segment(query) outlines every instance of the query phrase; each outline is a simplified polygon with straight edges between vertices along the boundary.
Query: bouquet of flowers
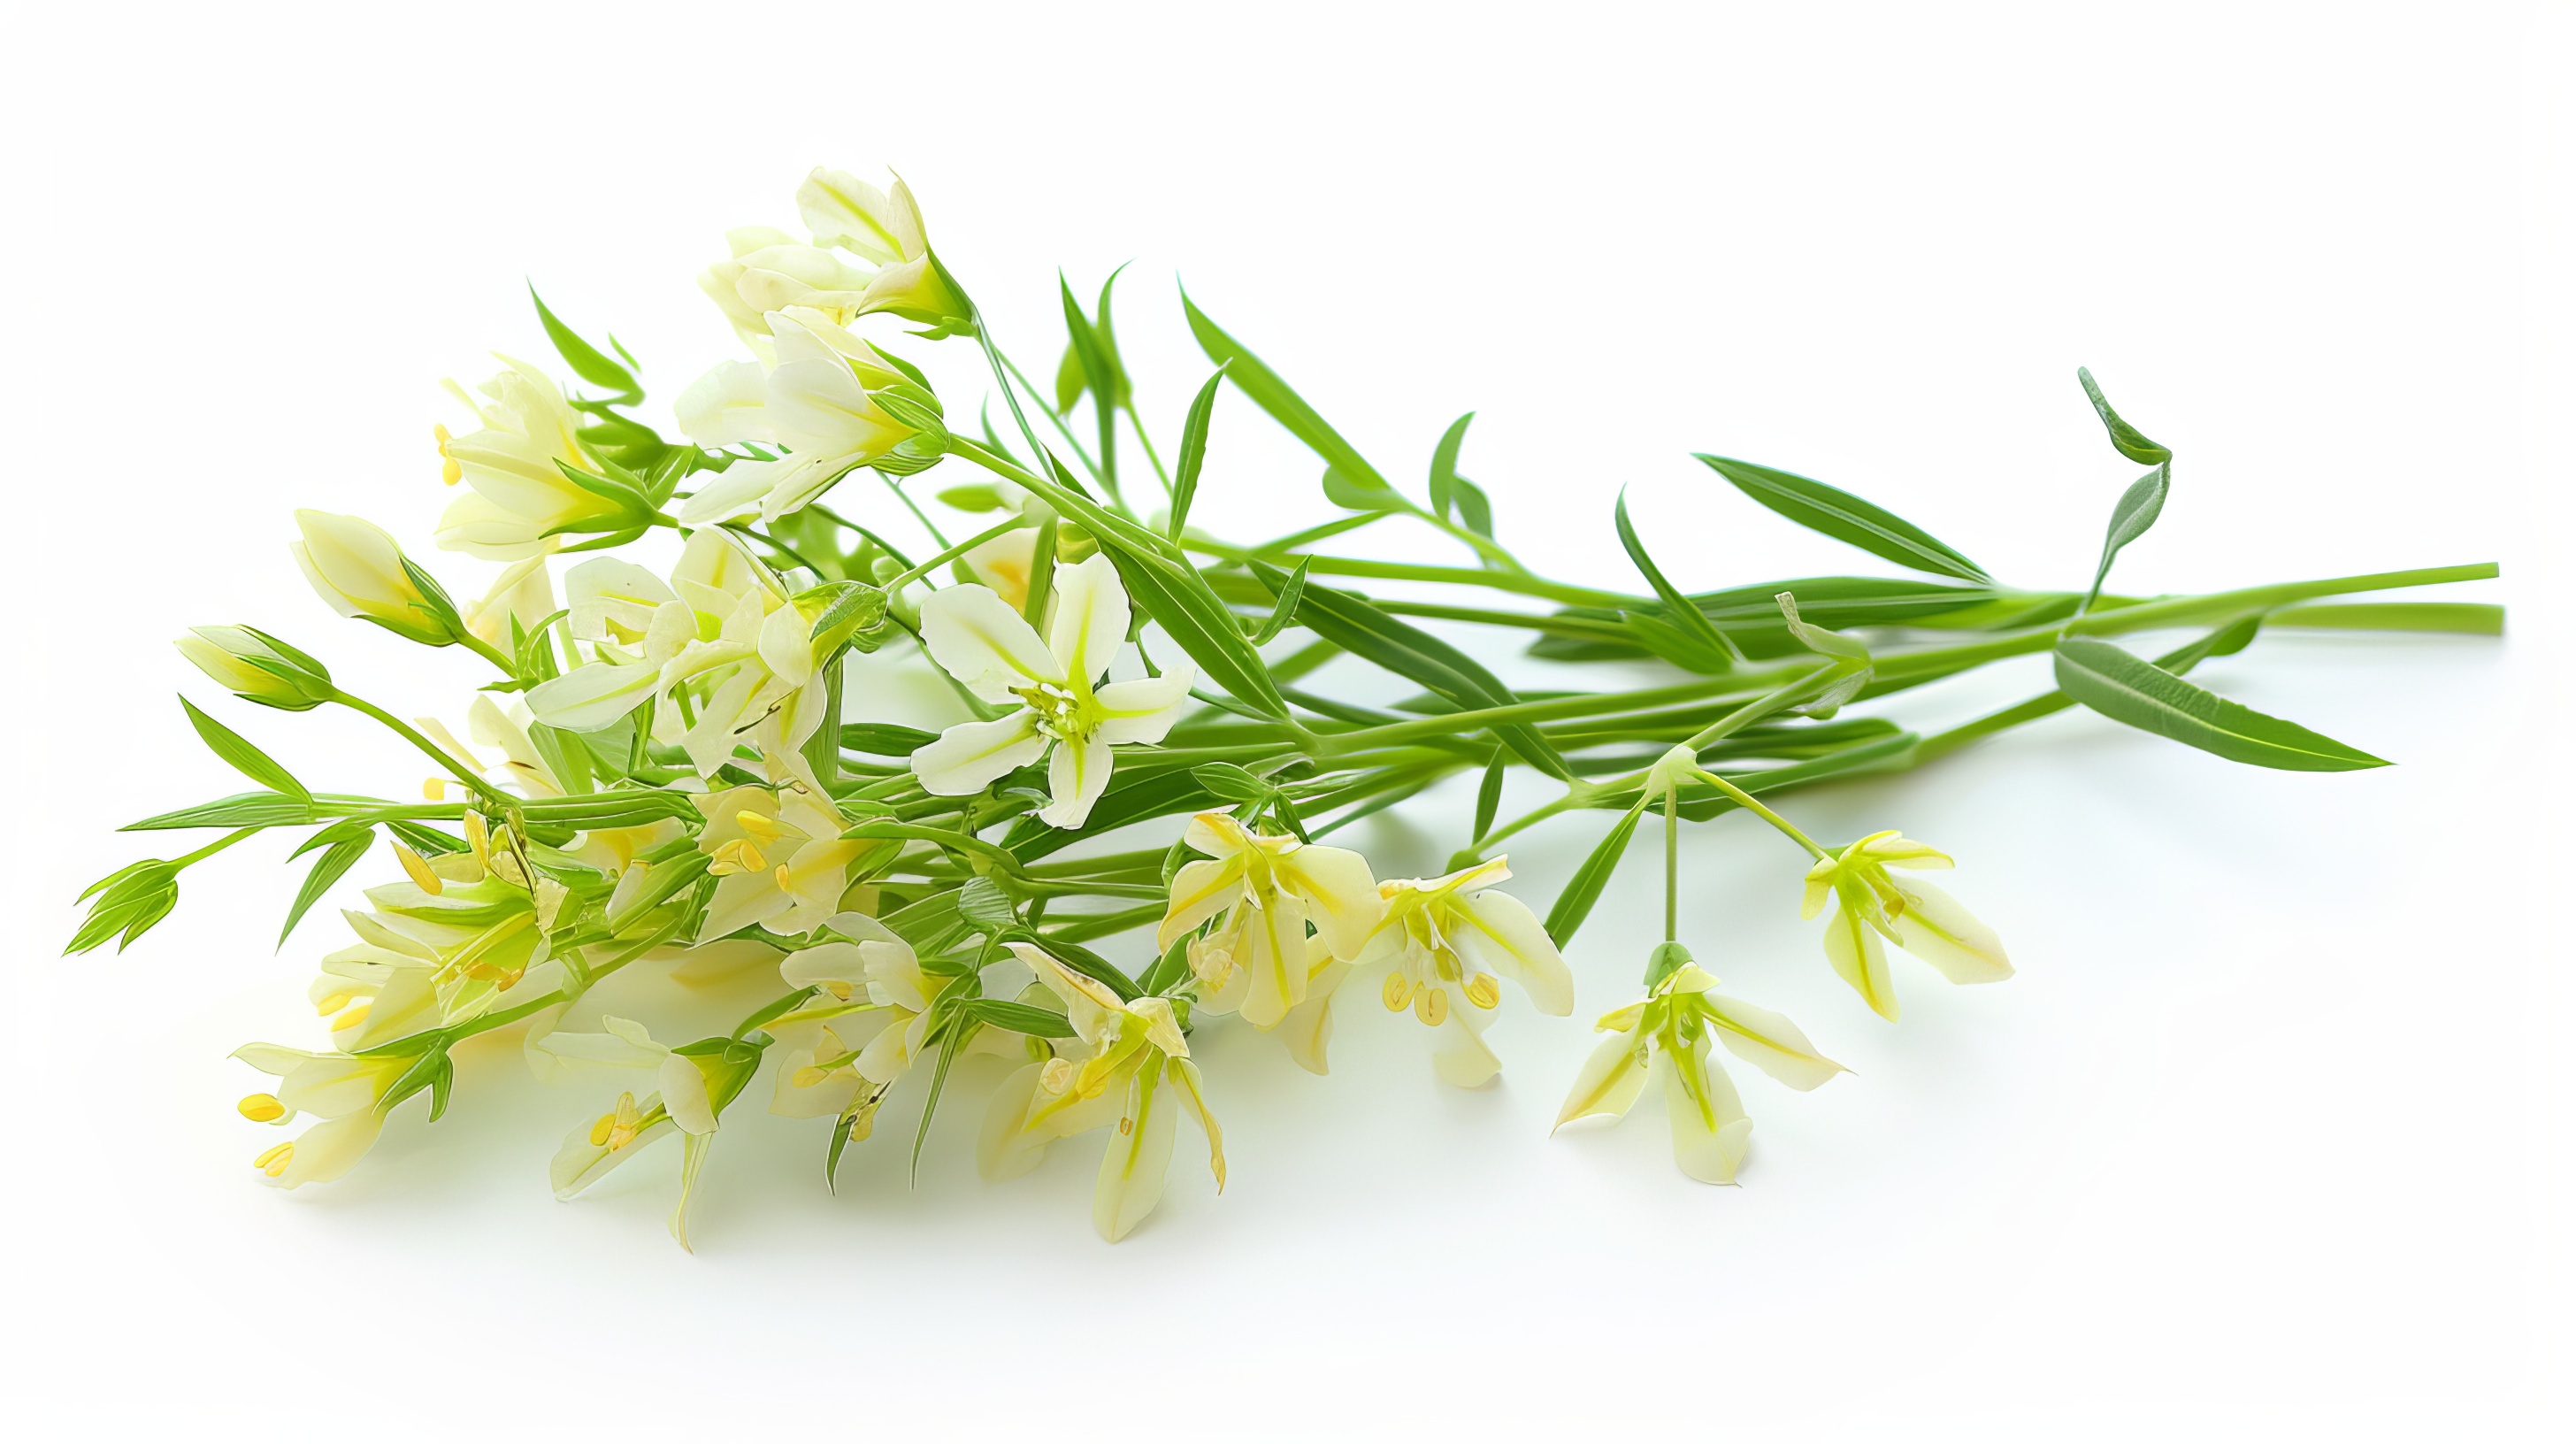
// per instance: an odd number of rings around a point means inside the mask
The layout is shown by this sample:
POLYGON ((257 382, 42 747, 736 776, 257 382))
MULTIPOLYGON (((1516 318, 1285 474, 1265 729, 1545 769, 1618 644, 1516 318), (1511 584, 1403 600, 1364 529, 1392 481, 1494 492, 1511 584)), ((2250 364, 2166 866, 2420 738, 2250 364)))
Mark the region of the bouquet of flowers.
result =
POLYGON ((1327 1070, 1335 1006, 1378 1004, 1419 1021, 1440 1080, 1474 1089, 1502 1066, 1482 1035, 1506 1005, 1570 1015, 1577 934, 1650 814, 1664 834, 1665 932, 1555 1120, 1622 1114, 1657 1079, 1683 1172, 1731 1182, 1752 1128, 1718 1050, 1803 1091, 1843 1072, 1787 1017, 1723 993, 1676 934, 1679 828, 1742 812, 1778 834, 1831 968, 1883 1019, 1899 1016, 1891 945, 1958 985, 2012 975, 1996 932, 1919 874, 1951 859, 1892 830, 1837 844, 1811 837, 1767 800, 1817 782, 1917 767, 2004 729, 2075 705, 2243 764, 2319 772, 2381 766, 2381 758, 2205 691, 2185 674, 2272 627, 2498 632, 2496 606, 2324 599, 2495 576, 2493 565, 2449 566, 2150 598, 2105 590, 2116 557, 2158 520, 2174 460, 2077 374, 2118 455, 2148 469, 2116 499, 2090 584, 2081 591, 2016 589, 1918 527, 1834 485, 1723 455, 1697 458, 1746 498, 1908 574, 1799 578, 1686 594, 1608 497, 1634 575, 1597 587, 1539 576, 1514 556, 1488 496, 1462 472, 1472 413, 1439 437, 1419 493, 1392 482, 1257 355, 1182 297, 1212 372, 1158 443, 1122 364, 1108 284, 1090 305, 1060 285, 1068 343, 1049 386, 1018 368, 932 244, 911 192, 816 169, 794 197, 806 236, 746 227, 700 281, 751 357, 720 362, 675 398, 678 440, 640 419, 639 363, 536 309, 577 390, 521 360, 458 399, 466 424, 435 433, 449 506, 436 544, 503 567, 464 605, 381 529, 355 517, 301 511, 294 559, 331 608, 422 646, 469 648, 492 669, 457 731, 430 716, 407 721, 340 687, 316 655, 246 624, 192 628, 181 653, 240 699, 283 711, 354 708, 427 760, 418 798, 317 791, 234 729, 183 700, 189 723, 254 789, 143 820, 128 830, 216 832, 213 842, 100 879, 70 950, 130 945, 175 907, 180 873, 272 828, 302 832, 286 934, 363 859, 384 867, 311 990, 329 1037, 318 1050, 254 1043, 236 1056, 275 1080, 238 1104, 254 1124, 312 1123, 253 1162, 284 1188, 344 1175, 406 1102, 445 1113, 464 1039, 515 1028, 532 1071, 581 1090, 550 1176, 567 1198, 670 1134, 684 1151, 672 1232, 685 1244, 689 1192, 734 1109, 812 1118, 827 1180, 897 1088, 922 1090, 916 1163, 961 1057, 1010 1059, 975 1128, 981 1173, 1007 1179, 1079 1133, 1104 1137, 1093 1223, 1116 1241, 1155 1209, 1184 1114, 1223 1186, 1222 1081, 1205 1079, 1191 1039, 1213 1026, 1271 1034, 1305 1070, 1327 1070), (1318 455, 1327 520, 1244 545, 1192 526, 1193 500, 1219 475, 1210 417, 1230 385, 1318 455), (1479 778, 1475 811, 1443 876, 1386 880, 1332 834, 1458 773, 1479 778), (1931 736, 1852 709, 1875 698, 2037 652, 2053 656, 2055 690, 1931 736), (1534 656, 1662 670, 1654 686, 1523 692, 1420 621, 1526 635, 1534 656), (853 653, 937 678, 960 720, 936 733, 893 723, 850 678, 853 653), (1515 884, 1503 844, 1560 816, 1601 835, 1571 878, 1515 884), (905 350, 973 347, 992 383, 970 429, 905 350), (1437 565, 1340 555, 1334 539, 1403 519, 1457 550, 1437 565), (1345 656, 1420 690, 1392 706, 1361 705, 1305 685, 1345 656), (703 1022, 663 1037, 591 999, 613 974, 703 1022), (1551 800, 1504 817, 1506 773, 1543 773, 1551 800), (2198 635, 2150 660, 2111 639, 2166 628, 2198 635), (712 982, 758 978, 764 1005, 718 1011, 712 982), (622 556, 660 531, 679 540, 667 573, 622 556))

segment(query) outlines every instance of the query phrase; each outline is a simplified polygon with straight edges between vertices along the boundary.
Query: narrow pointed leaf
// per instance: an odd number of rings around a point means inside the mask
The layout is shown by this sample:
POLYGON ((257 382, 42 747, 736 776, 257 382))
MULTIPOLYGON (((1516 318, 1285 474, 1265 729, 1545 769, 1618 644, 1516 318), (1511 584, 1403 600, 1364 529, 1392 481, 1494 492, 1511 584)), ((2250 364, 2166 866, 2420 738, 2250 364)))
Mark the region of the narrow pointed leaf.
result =
POLYGON ((2295 771, 2344 771, 2386 766, 2386 761, 2291 723, 2231 702, 2097 637, 2069 637, 2060 641, 2054 658, 2058 687, 2073 699, 2117 721, 2176 740, 2239 763, 2295 771))
POLYGON ((1565 886, 1545 922, 1546 932, 1560 949, 1569 945, 1596 902, 1636 831, 1643 808, 1642 799, 1618 820, 1565 886))
POLYGON ((1699 453, 1701 460, 1754 500, 1797 523, 1906 567, 1976 582, 1990 581, 1986 572, 1962 554, 1908 522, 1852 494, 1802 476, 1729 458, 1699 453))
POLYGON ((370 832, 336 842, 317 859, 294 898, 279 938, 281 948, 307 911, 369 850, 373 840, 370 832))
POLYGON ((2116 556, 2124 546, 2144 533, 2157 521, 2169 489, 2169 464, 2160 464, 2132 484, 2118 500, 2108 527, 2095 578, 2077 615, 2089 612, 2099 595, 2116 556))
POLYGON ((531 286, 530 295, 550 340, 568 365, 582 379, 635 399, 641 399, 641 387, 630 371, 586 341, 556 317, 531 286))
POLYGON ((2173 456, 2171 450, 2153 442, 2119 416, 2087 369, 2079 367, 2078 380, 2105 427, 2113 446, 2125 457, 2140 464, 2162 465, 2170 462, 2173 456))
POLYGON ((311 801, 310 791, 280 764, 238 734, 206 714, 182 696, 181 702, 195 731, 217 756, 256 782, 275 792, 309 805, 311 801))
POLYGON ((1628 556, 1665 605, 1664 617, 1684 634, 1719 657, 1739 661, 1744 659, 1734 643, 1710 623, 1699 607, 1668 580, 1655 563, 1634 528, 1626 508, 1624 487, 1614 503, 1614 516, 1617 533, 1628 556))
POLYGON ((1175 469, 1168 535, 1176 540, 1181 536, 1203 469, 1214 402, 1226 369, 1222 366, 1211 375, 1194 398, 1186 417, 1175 469))
POLYGON ((1393 488, 1373 466, 1276 373, 1200 311, 1184 292, 1183 301, 1188 322, 1207 357, 1225 367, 1225 374, 1248 397, 1309 446, 1356 490, 1391 493, 1393 488))
POLYGON ((1443 520, 1450 520, 1453 504, 1453 489, 1458 481, 1457 462, 1465 433, 1477 414, 1471 411, 1454 421, 1436 446, 1429 470, 1428 497, 1433 514, 1443 520))

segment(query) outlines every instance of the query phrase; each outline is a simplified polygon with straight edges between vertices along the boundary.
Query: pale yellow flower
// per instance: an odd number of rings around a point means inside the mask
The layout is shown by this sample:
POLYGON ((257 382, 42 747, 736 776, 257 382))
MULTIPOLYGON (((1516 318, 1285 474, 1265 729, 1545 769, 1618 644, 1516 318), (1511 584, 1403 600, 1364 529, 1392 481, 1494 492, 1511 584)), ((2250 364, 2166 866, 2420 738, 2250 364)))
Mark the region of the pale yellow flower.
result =
POLYGON ((1213 918, 1218 927, 1192 944, 1191 958, 1212 1012, 1239 1008, 1246 1020, 1265 1030, 1278 1025, 1309 993, 1307 926, 1311 920, 1332 956, 1345 961, 1356 958, 1387 911, 1364 856, 1346 849, 1310 845, 1293 836, 1254 834, 1225 812, 1200 812, 1189 825, 1183 840, 1207 857, 1183 865, 1172 880, 1167 911, 1156 936, 1160 949, 1213 918))
POLYGON ((1887 868, 1947 869, 1953 861, 1942 853, 1890 830, 1873 834, 1817 861, 1807 874, 1802 917, 1815 918, 1830 896, 1839 904, 1825 931, 1825 952, 1833 968, 1880 1015, 1893 1021, 1898 1015, 1882 937, 1933 966, 1954 984, 1988 983, 2011 977, 2013 970, 1998 936, 1946 893, 1921 881, 1898 881, 1888 876, 1887 868))

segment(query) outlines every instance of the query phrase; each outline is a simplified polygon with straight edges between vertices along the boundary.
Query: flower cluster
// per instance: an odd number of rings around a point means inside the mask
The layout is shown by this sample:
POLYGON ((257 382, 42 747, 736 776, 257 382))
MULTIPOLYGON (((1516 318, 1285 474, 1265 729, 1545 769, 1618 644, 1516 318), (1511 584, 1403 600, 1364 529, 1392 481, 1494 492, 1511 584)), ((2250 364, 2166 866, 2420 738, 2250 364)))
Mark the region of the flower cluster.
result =
POLYGON ((256 788, 134 824, 221 834, 196 852, 134 863, 93 886, 74 950, 130 944, 175 907, 181 873, 253 836, 306 829, 288 933, 362 861, 381 866, 311 990, 321 1047, 250 1044, 236 1056, 273 1080, 236 1105, 250 1123, 303 1131, 255 1152, 259 1176, 289 1189, 345 1175, 415 1097, 434 1121, 489 1051, 457 1045, 505 1029, 537 1078, 578 1093, 550 1180, 567 1199, 671 1135, 681 1139, 674 1237, 734 1108, 814 1121, 832 1174, 899 1089, 919 1092, 914 1167, 946 1101, 981 1093, 978 1170, 1007 1181, 1077 1134, 1104 1134, 1092 1222, 1116 1241, 1157 1209, 1183 1115, 1228 1180, 1210 1037, 1271 1034, 1310 1073, 1327 1071, 1335 1005, 1354 989, 1425 1029, 1437 1079, 1487 1089, 1504 1067, 1486 1034, 1506 1006, 1570 1017, 1578 988, 1567 954, 1642 821, 1661 809, 1666 923, 1638 1000, 1612 1011, 1556 1122, 1623 1114, 1658 1077, 1682 1173, 1713 1184, 1737 1179, 1751 1125, 1717 1048, 1801 1092, 1843 1073, 1786 1017, 1726 995, 1678 942, 1682 827, 1745 812, 1807 856, 1805 916, 1825 909, 1825 960, 1879 1016, 1896 1019, 1888 943, 1963 984, 2011 975, 1998 938, 1941 890, 1891 875, 1951 860, 1890 830, 1827 848, 1761 800, 1796 785, 1907 766, 2072 701, 2242 762, 2328 771, 2378 759, 2200 692, 2179 673, 2252 637, 2250 618, 2336 584, 2131 604, 2101 595, 2101 572, 2160 500, 2171 460, 2090 393, 2122 454, 2158 467, 2129 494, 2088 593, 2002 589, 1961 554, 1850 494, 1774 469, 1703 457, 1753 499, 1944 582, 1832 578, 1688 596, 1664 577, 1618 502, 1614 520, 1647 591, 1632 596, 1540 578, 1497 540, 1490 498, 1458 472, 1465 420, 1440 442, 1421 502, 1389 483, 1262 362, 1186 300, 1190 328, 1217 367, 1165 450, 1154 445, 1118 348, 1107 287, 1090 309, 1065 290, 1068 342, 1050 393, 1027 381, 933 247, 912 192, 817 169, 794 197, 804 233, 742 228, 700 280, 746 349, 678 392, 673 438, 644 419, 637 361, 537 309, 576 386, 510 358, 435 431, 440 547, 500 568, 462 604, 384 530, 353 516, 301 510, 291 556, 331 611, 417 644, 470 651, 492 675, 454 714, 405 718, 343 688, 320 658, 253 626, 196 626, 177 646, 217 686, 276 712, 342 707, 374 719, 427 770, 415 796, 316 790, 235 729, 189 703, 195 733, 256 788), (1218 542, 1193 522, 1217 386, 1227 379, 1330 461, 1324 495, 1348 516, 1255 548, 1218 542), (1936 737, 1840 709, 1996 658, 1995 634, 2057 649, 2060 691, 1936 737), (1440 875, 1388 879, 1331 834, 1454 776, 1481 777, 1476 820, 1440 875), (1408 614, 1534 630, 1541 657, 1670 669, 1643 689, 1524 695, 1408 614), (1553 818, 1614 818, 1543 917, 1517 894, 1502 841, 1553 818), (1317 550, 1331 536, 1399 517, 1466 547, 1467 567, 1384 563, 1317 550), (1381 602, 1331 584, 1352 575, 1551 599, 1550 615, 1381 602), (950 430, 927 349, 990 371, 981 439, 950 430), (2127 626, 2203 621, 2219 630, 2153 664, 2102 640, 2127 626), (1318 691, 1322 667, 1377 670, 1421 691, 1390 709, 1318 691), (1562 793, 1509 821, 1497 809, 1514 771, 1562 793), (975 476, 924 499, 915 478, 942 464, 975 476), (937 731, 910 725, 924 691, 945 698, 937 731), (622 1013, 695 1020, 658 1033, 622 1013))

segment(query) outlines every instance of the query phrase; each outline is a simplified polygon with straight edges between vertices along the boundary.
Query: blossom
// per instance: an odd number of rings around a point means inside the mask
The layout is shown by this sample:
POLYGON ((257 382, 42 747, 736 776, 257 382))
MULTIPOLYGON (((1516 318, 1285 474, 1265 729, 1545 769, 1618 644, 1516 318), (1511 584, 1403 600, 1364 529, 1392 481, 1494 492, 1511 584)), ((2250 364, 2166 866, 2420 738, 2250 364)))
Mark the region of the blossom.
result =
POLYGON ((1211 1170, 1221 1191, 1226 1180, 1221 1130, 1207 1106, 1202 1082, 1171 1001, 1159 996, 1125 1001, 1098 980, 1072 970, 1031 943, 1013 943, 1008 946, 1065 1005, 1069 1023, 1092 1054, 1077 1064, 1061 1057, 1039 1066, 1018 1130, 1042 1140, 1066 1132, 1077 1117, 1088 1127, 1107 1122, 1105 1110, 1084 1108, 1121 1091, 1125 1099, 1095 1185, 1094 1225, 1103 1238, 1116 1243, 1152 1212, 1159 1201, 1167 1175, 1178 1109, 1190 1112, 1208 1140, 1211 1170))
POLYGON ((249 1095, 238 1104, 239 1112, 255 1121, 283 1124, 300 1112, 322 1119, 340 1118, 374 1107, 415 1060, 404 1056, 359 1056, 337 1052, 320 1053, 255 1042, 236 1050, 232 1056, 281 1080, 273 1091, 249 1095))
POLYGON ((481 428, 462 437, 449 437, 442 426, 439 445, 448 481, 462 480, 473 490, 449 505, 438 526, 437 545, 493 560, 515 561, 557 549, 556 532, 620 516, 621 504, 582 488, 564 474, 564 468, 596 476, 601 473, 577 438, 578 418, 554 382, 530 364, 502 356, 507 368, 479 388, 490 404, 478 402, 451 381, 450 392, 476 413, 481 428))
POLYGON ((928 396, 874 349, 810 307, 792 307, 766 317, 776 363, 765 373, 752 363, 724 362, 686 390, 674 408, 684 428, 701 446, 716 447, 747 441, 775 444, 787 453, 770 460, 737 460, 688 500, 680 516, 692 526, 756 513, 767 522, 807 505, 848 471, 886 457, 916 432, 880 407, 870 393, 894 386, 908 386, 917 399, 928 396))
POLYGON ((527 703, 539 721, 573 732, 601 731, 653 698, 684 686, 691 689, 694 721, 656 714, 655 737, 681 745, 701 775, 713 775, 746 741, 773 763, 793 753, 820 724, 829 697, 810 630, 817 614, 789 596, 767 569, 751 559, 729 533, 711 527, 692 534, 667 588, 627 563, 585 563, 566 578, 584 629, 596 632, 596 658, 530 690, 527 703), (640 653, 606 640, 633 638, 640 627, 640 653))
POLYGON ((1948 856, 1890 830, 1875 833, 1818 860, 1808 872, 1801 916, 1815 918, 1830 895, 1839 904, 1824 933, 1825 953, 1834 970, 1881 1016, 1894 1021, 1900 1011, 1891 985, 1882 937, 1931 965, 1954 984, 1991 983, 2013 975, 1999 937, 1945 892, 1919 881, 1897 882, 1886 868, 1945 869, 1954 865, 1948 856))
POLYGON ((411 574, 399 545, 385 530, 360 518, 301 509, 294 513, 301 535, 289 548, 313 589, 342 617, 365 618, 409 639, 431 645, 449 645, 456 641, 459 620, 446 597, 426 595, 411 574))
POLYGON ((920 210, 906 184, 897 177, 889 194, 844 172, 819 167, 811 172, 795 196, 800 214, 819 245, 837 246, 874 263, 878 268, 852 306, 853 315, 883 312, 932 326, 971 320, 972 305, 959 294, 932 254, 920 210))
POLYGON ((959 559, 969 579, 990 588, 1014 612, 1024 611, 1035 564, 1035 547, 1039 532, 1033 527, 1017 527, 970 549, 959 559))
MULTIPOLYGON (((1480 1087, 1499 1071, 1500 1062, 1481 1037, 1500 1007, 1502 978, 1515 982, 1542 1013, 1563 1017, 1572 1011, 1572 981, 1565 963, 1537 917, 1519 900, 1489 888, 1511 876, 1507 858, 1498 858, 1437 878, 1380 882, 1386 913, 1354 962, 1357 969, 1387 964, 1380 997, 1390 1011, 1410 1010, 1419 1022, 1436 1030, 1435 1069, 1443 1079, 1459 1087, 1480 1087)), ((1319 1073, 1324 1038, 1329 1032, 1326 1000, 1295 1025, 1309 1043, 1319 1073)), ((1325 978, 1320 967, 1308 987, 1311 999, 1328 1000, 1340 976, 1325 978)))
POLYGON ((522 633, 532 632, 557 610, 544 554, 525 557, 505 567, 482 597, 464 607, 462 615, 467 630, 481 641, 507 650, 513 642, 513 622, 522 633))
POLYGON ((1676 1163, 1688 1176, 1709 1183, 1731 1183, 1743 1157, 1752 1124, 1728 1075, 1711 1057, 1711 1039, 1791 1087, 1808 1092, 1846 1069, 1821 1055, 1790 1019, 1739 1000, 1713 994, 1717 979, 1684 960, 1653 987, 1648 998, 1602 1016, 1595 1029, 1614 1034, 1600 1045, 1578 1076, 1560 1112, 1556 1127, 1586 1116, 1624 1116, 1645 1087, 1651 1070, 1665 1094, 1676 1163))
POLYGON ((711 266, 700 276, 699 286, 718 305, 740 336, 759 351, 769 336, 769 315, 792 305, 821 310, 843 324, 856 316, 855 304, 871 279, 871 272, 853 267, 824 247, 800 242, 787 232, 768 227, 741 227, 725 233, 730 257, 711 266))
POLYGON ((707 822, 696 843, 711 859, 710 871, 720 878, 699 937, 713 939, 754 925, 781 935, 808 933, 837 913, 852 863, 873 848, 868 840, 842 840, 843 821, 828 797, 791 753, 770 758, 774 781, 768 786, 745 785, 706 795, 696 803, 707 822))
POLYGON ((1177 721, 1195 675, 1185 666, 1154 677, 1097 684, 1128 637, 1129 602, 1108 555, 1097 553, 1078 564, 1057 568, 1049 634, 1046 641, 988 587, 964 583, 933 593, 921 606, 921 636, 932 657, 979 699, 1021 706, 1001 719, 957 724, 914 754, 910 764, 926 790, 936 795, 969 795, 1048 754, 1050 802, 1037 816, 1064 829, 1080 827, 1110 782, 1116 743, 1158 743, 1177 721))
POLYGON ((1307 924, 1312 920, 1332 957, 1345 961, 1357 958, 1387 910, 1363 856, 1347 849, 1310 845, 1295 837, 1253 833, 1224 812, 1201 812, 1189 824, 1183 840, 1206 857, 1183 865, 1173 877, 1167 911, 1155 939, 1160 949, 1212 918, 1221 919, 1208 937, 1193 942, 1191 960, 1213 1010, 1238 1007, 1246 1020, 1265 1030, 1276 1025, 1308 994, 1307 924))
POLYGON ((570 1199, 657 1138, 676 1130, 684 1136, 681 1193, 667 1224, 674 1238, 687 1249, 687 1210, 722 1113, 738 1097, 758 1067, 764 1044, 719 1035, 671 1049, 652 1042, 639 1026, 612 1019, 608 1064, 627 1067, 648 1060, 656 1069, 660 1089, 639 1101, 631 1091, 621 1093, 612 1108, 575 1128, 566 1137, 548 1170, 558 1199, 570 1199))
POLYGON ((237 626, 194 627, 175 643, 184 656, 212 679, 247 700, 286 710, 308 710, 338 695, 327 672, 319 662, 257 629, 237 626))
POLYGON ((384 1114, 371 1109, 318 1123, 297 1138, 265 1150, 253 1160, 271 1185, 292 1189, 307 1183, 328 1182, 345 1175, 373 1146, 382 1130, 384 1114))

